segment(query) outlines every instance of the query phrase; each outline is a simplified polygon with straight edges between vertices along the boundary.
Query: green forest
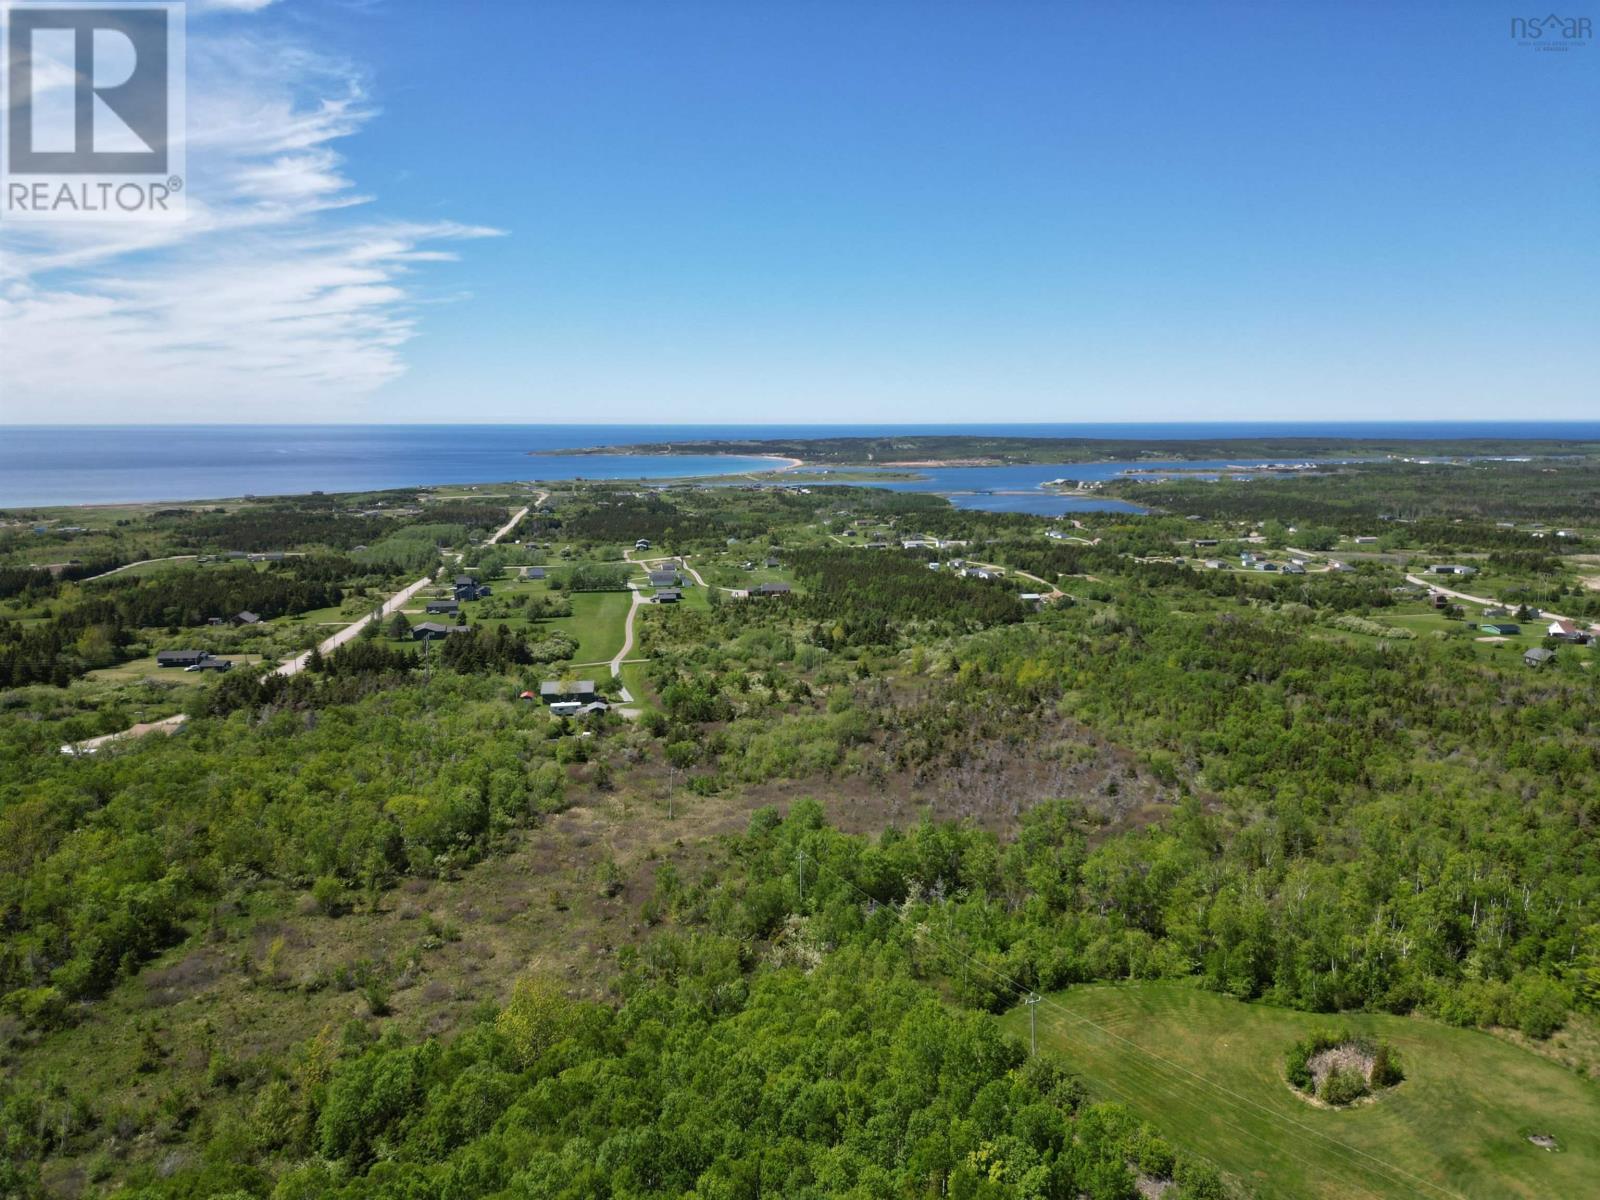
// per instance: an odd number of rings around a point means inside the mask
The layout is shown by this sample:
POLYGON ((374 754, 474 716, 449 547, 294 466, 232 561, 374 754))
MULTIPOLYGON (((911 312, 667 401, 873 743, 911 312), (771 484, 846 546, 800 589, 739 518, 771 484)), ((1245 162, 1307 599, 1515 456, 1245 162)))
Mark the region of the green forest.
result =
POLYGON ((7 514, 0 553, 0 1196, 149 1199, 347 1197, 954 1197, 993 1200, 1556 1194, 1599 1165, 1600 974, 1600 687, 1589 623, 1600 617, 1591 460, 1561 458, 1444 468, 1383 464, 1247 481, 1114 484, 1152 512, 1077 511, 1072 520, 958 509, 938 497, 842 486, 561 483, 7 514), (1564 1153, 1530 1144, 1520 1115, 1506 1146, 1467 1145, 1465 1116, 1415 1136, 1416 1096, 1445 1096, 1451 1056, 1497 1063, 1508 1113, 1539 1112, 1564 1153), (1346 1071, 1332 1091, 1349 1112, 1317 1110, 1307 1060, 1342 1042, 1393 1050, 1403 1068, 1365 1092, 1346 1071), (1350 1178, 1261 1177, 1251 1156, 1309 1135, 1350 1178), (227 656, 230 670, 189 674, 153 658, 174 648, 227 656), (1225 1043, 1231 1100, 1195 1098, 1225 1043), (646 573, 671 562, 682 594, 659 598, 646 573), (1369 1143, 1385 1165, 1349 1165, 1369 1143))

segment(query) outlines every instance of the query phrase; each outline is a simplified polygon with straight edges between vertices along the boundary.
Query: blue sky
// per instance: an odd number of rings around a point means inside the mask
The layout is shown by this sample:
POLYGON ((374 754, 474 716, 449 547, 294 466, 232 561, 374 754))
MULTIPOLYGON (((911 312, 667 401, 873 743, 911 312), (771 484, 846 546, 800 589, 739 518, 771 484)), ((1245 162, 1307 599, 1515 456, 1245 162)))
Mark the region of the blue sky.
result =
POLYGON ((1304 2, 1292 4, 675 0, 456 3, 212 0, 191 12, 190 118, 213 157, 191 155, 191 206, 215 175, 216 216, 180 238, 75 253, 60 241, 1 241, 0 352, 23 362, 3 386, 5 418, 71 420, 874 421, 1591 418, 1600 410, 1600 255, 1591 232, 1600 204, 1600 44, 1544 54, 1514 42, 1509 4, 1304 2), (62 368, 45 353, 60 340, 101 347, 92 364, 62 368))

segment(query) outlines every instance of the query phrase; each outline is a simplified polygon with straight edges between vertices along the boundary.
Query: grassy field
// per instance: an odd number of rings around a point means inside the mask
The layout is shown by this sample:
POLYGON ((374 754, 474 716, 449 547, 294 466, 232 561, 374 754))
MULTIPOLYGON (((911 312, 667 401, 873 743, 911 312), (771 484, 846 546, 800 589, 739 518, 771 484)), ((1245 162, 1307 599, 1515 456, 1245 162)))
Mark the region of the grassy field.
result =
MULTIPOLYGON (((1255 1005, 1178 985, 1089 985, 1051 996, 1037 1007, 1039 1043, 1064 1055, 1099 1097, 1121 1101, 1180 1146, 1206 1156, 1260 1198, 1329 1200, 1589 1196, 1600 1194, 1600 1087, 1530 1052, 1480 1032, 1450 1028, 1431 1021, 1374 1014, 1317 1015, 1255 1005), (1374 1102, 1341 1111, 1313 1107, 1291 1092, 1283 1077, 1283 1052, 1306 1031, 1329 1027, 1381 1035, 1401 1053, 1407 1079, 1374 1102), (1533 1132, 1555 1136, 1559 1151, 1540 1149, 1526 1139, 1533 1132)), ((1008 1031, 1027 1040, 1029 1015, 1020 1006, 1000 1019, 1008 1031)))
POLYGON ((631 603, 631 593, 622 592, 605 592, 577 593, 571 595, 573 616, 550 621, 548 627, 564 629, 578 640, 578 648, 573 661, 586 662, 612 658, 621 647, 624 638, 626 616, 631 603))

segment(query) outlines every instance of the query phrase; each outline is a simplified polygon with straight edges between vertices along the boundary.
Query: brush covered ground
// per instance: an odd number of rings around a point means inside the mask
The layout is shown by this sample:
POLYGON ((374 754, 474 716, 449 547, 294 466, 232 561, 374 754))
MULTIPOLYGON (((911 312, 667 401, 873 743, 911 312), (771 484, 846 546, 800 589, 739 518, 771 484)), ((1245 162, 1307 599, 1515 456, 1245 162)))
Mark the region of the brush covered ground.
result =
MULTIPOLYGON (((1489 646, 1404 577, 1428 562, 1474 556, 1476 593, 1585 617, 1594 528, 1557 538, 1496 520, 1381 523, 1359 512, 1310 521, 1287 502, 1268 519, 1105 514, 1067 537, 1042 518, 954 510, 938 499, 864 488, 572 485, 535 499, 524 486, 126 512, 83 535, 18 524, 0 636, 32 676, 0 692, 0 1190, 24 1196, 744 1196, 1180 1197, 1405 1194, 1405 1173, 1456 1196, 1565 1194, 1592 1169, 1600 966, 1600 749, 1593 647, 1562 642, 1550 667, 1524 668, 1519 645, 1489 646), (247 639, 182 605, 143 626, 155 603, 201 595, 218 565, 180 562, 129 574, 113 610, 83 581, 25 567, 37 544, 85 537, 178 554, 273 545, 305 565, 252 564, 277 590, 368 587, 353 611, 418 572, 473 573, 493 586, 424 657, 407 635, 430 596, 291 679, 242 670, 177 683, 141 668, 155 639, 247 639), (1347 1112, 1316 1111, 1274 1075, 1295 1037, 1328 1024, 1381 1034, 1404 1054, 1407 1082, 1347 1112), (565 720, 516 697, 547 678, 627 685, 638 713, 565 720), (674 557, 694 570, 680 604, 639 606, 631 659, 608 675, 644 565, 674 557), (73 760, 61 743, 182 711, 184 730, 73 760), (1263 1107, 1243 1109, 1175 1083, 1205 1063, 1263 1107), (1359 1133, 1387 1177, 1284 1120, 1359 1133), (1026 1055, 1018 991, 1042 991, 1039 1057, 1026 1055), (89 667, 78 641, 108 613, 112 662, 89 667), (1236 569, 1242 551, 1307 566, 1300 576, 1236 569), (525 504, 533 511, 495 547, 484 537, 525 504), (787 595, 741 597, 751 582, 789 583, 787 595), (1002 567, 995 579, 962 573, 953 559, 1002 567)), ((278 620, 348 617, 345 597, 278 620)))

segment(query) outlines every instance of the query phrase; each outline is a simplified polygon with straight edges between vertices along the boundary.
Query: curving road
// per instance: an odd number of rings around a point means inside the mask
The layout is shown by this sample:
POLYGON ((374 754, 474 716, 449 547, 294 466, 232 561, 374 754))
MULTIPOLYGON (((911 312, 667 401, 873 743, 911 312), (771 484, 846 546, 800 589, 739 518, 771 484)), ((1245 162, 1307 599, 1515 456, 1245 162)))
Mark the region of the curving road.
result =
POLYGON ((79 582, 89 582, 105 578, 148 563, 190 560, 195 559, 199 556, 192 554, 186 555, 175 555, 149 559, 128 563, 93 576, 86 577, 79 582))
MULTIPOLYGON (((641 593, 636 585, 630 582, 630 606, 625 621, 625 634, 623 642, 617 653, 609 663, 610 674, 615 678, 620 678, 620 667, 631 651, 635 637, 635 618, 639 609, 644 602, 641 593)), ((623 703, 631 703, 633 698, 624 686, 619 693, 623 703)))

